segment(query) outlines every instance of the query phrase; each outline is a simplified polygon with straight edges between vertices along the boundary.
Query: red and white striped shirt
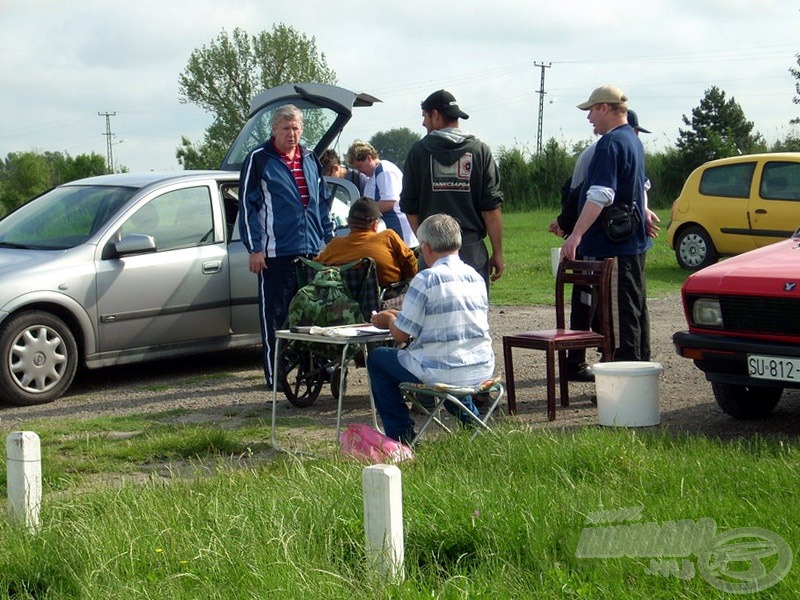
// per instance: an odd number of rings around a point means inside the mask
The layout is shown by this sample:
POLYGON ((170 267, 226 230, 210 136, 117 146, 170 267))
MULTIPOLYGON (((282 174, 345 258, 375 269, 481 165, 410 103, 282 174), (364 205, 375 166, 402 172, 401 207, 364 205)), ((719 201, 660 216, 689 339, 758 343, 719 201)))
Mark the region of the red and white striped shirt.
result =
POLYGON ((302 202, 304 207, 308 206, 309 200, 309 192, 308 185, 302 167, 302 150, 300 146, 297 147, 293 159, 286 154, 280 151, 273 143, 273 145, 283 161, 291 171, 299 190, 302 202))

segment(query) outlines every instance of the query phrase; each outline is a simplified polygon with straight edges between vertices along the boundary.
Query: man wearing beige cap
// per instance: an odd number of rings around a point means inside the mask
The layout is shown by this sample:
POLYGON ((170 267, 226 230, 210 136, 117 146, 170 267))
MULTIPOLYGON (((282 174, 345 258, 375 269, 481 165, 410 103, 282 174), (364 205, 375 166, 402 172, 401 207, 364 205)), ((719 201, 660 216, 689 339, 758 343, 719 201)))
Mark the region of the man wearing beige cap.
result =
POLYGON ((614 361, 645 361, 650 359, 649 324, 646 302, 645 261, 646 252, 653 244, 646 231, 644 149, 635 131, 627 122, 627 97, 617 86, 605 85, 595 89, 587 101, 579 104, 578 108, 585 111, 595 133, 602 136, 597 143, 578 202, 579 216, 572 232, 563 245, 562 254, 566 259, 573 259, 577 256, 600 259, 610 257, 618 257, 617 302, 619 332, 614 361), (625 239, 613 239, 603 226, 602 211, 612 205, 632 208, 634 225, 631 235, 625 239))

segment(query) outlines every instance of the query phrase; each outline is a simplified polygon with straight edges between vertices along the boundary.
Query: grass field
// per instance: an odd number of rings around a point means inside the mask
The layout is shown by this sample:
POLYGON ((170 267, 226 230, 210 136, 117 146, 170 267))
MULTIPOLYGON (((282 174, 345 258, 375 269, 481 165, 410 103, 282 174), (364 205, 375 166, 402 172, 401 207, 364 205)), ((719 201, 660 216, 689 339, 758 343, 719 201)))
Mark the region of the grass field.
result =
MULTIPOLYGON (((506 266, 505 275, 491 287, 491 303, 498 305, 521 305, 552 304, 554 300, 554 281, 551 270, 550 248, 562 245, 560 239, 547 232, 547 226, 554 216, 551 212, 536 211, 527 213, 504 213, 504 255, 506 266)), ((648 253, 646 270, 649 297, 657 298, 678 291, 689 273, 678 266, 673 252, 666 244, 666 229, 669 218, 669 210, 656 211, 661 219, 662 230, 653 247, 648 253)))
MULTIPOLYGON (((471 441, 464 434, 427 444, 402 469, 406 579, 399 583, 382 582, 365 567, 360 464, 335 458, 262 461, 241 469, 220 468, 214 476, 165 482, 156 476, 140 484, 79 486, 45 498, 41 531, 34 536, 0 521, 0 598, 70 599, 143 598, 197 599, 308 598, 455 598, 721 598, 721 585, 774 586, 760 593, 758 598, 791 598, 800 592, 798 569, 784 571, 800 541, 800 513, 796 516, 800 457, 794 440, 754 440, 722 441, 658 431, 587 428, 573 432, 529 431, 517 424, 503 421, 497 433, 471 441), (746 532, 757 533, 757 539, 735 537, 746 532), (581 537, 594 533, 594 545, 581 537)), ((104 439, 132 464, 178 454, 177 445, 142 433, 148 441, 104 439)), ((235 432, 209 433, 212 445, 193 447, 194 460, 210 464, 231 452, 247 452, 235 432)))
MULTIPOLYGON (((283 455, 267 460, 269 422, 262 416, 243 418, 236 428, 204 423, 178 425, 182 411, 82 420, 52 417, 25 425, 41 437, 44 498, 40 530, 34 535, 0 518, 0 598, 48 600, 130 598, 181 599, 526 598, 653 599, 733 597, 724 590, 769 598, 792 598, 800 594, 800 578, 790 550, 800 547, 799 454, 796 437, 719 440, 660 429, 628 430, 592 426, 569 430, 532 430, 514 419, 500 419, 493 434, 470 440, 462 434, 423 445, 412 462, 402 463, 405 581, 384 583, 365 567, 361 463, 344 460, 324 445, 318 458, 283 455), (601 544, 585 542, 597 530, 601 544)), ((492 289, 495 304, 552 303, 549 249, 557 239, 545 231, 550 214, 506 215, 506 276, 492 289)), ((651 297, 677 291, 686 274, 678 268, 661 235, 647 259, 651 297)), ((6 472, 0 472, 0 512, 5 510, 6 472)))

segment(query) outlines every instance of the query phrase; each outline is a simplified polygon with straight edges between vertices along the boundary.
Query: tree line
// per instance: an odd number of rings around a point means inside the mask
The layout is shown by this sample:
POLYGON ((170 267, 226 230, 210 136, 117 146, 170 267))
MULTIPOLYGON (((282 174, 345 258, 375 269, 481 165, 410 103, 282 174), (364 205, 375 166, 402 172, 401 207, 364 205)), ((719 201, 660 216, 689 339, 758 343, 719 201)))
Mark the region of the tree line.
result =
MULTIPOLYGON (((260 91, 288 83, 307 81, 335 84, 337 79, 324 54, 317 49, 316 40, 287 25, 277 24, 270 30, 251 35, 238 28, 229 34, 224 30, 209 44, 193 51, 184 70, 179 76, 179 102, 198 105, 214 116, 202 140, 194 141, 183 135, 176 150, 176 159, 186 169, 218 168, 230 144, 247 119, 250 99, 260 91)), ((800 136, 793 132, 784 139, 768 145, 733 97, 727 98, 724 91, 714 86, 707 90, 689 116, 684 115, 675 146, 664 151, 646 154, 646 171, 652 185, 649 198, 653 208, 667 208, 678 195, 685 180, 693 169, 710 160, 736 155, 775 151, 800 151, 800 136)), ((539 209, 559 210, 562 186, 571 173, 578 155, 592 140, 575 143, 570 147, 551 138, 539 153, 532 154, 519 147, 494 148, 505 198, 504 211, 523 211, 539 209)), ((83 177, 107 173, 104 158, 95 153, 73 157, 61 152, 15 152, 0 160, 0 216, 55 185, 83 177)), ((401 166, 409 147, 421 137, 405 127, 375 133, 369 141, 382 156, 401 166)), ((800 105, 800 69, 788 69, 796 80, 794 102, 800 105)), ((800 119, 794 118, 789 123, 800 124, 800 119)))

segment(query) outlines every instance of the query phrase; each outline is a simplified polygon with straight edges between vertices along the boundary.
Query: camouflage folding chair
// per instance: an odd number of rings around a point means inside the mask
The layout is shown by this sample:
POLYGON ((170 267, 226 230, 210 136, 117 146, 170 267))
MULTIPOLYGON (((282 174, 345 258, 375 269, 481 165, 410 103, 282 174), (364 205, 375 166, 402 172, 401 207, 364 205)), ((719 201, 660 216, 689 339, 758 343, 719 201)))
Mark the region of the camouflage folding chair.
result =
MULTIPOLYGON (((343 365, 340 352, 334 345, 314 344, 292 341, 284 345, 281 360, 283 367, 280 374, 285 394, 290 403, 299 407, 311 406, 317 399, 325 382, 330 381, 332 396, 339 398, 340 380, 346 383, 347 365, 343 365), (340 372, 345 368, 343 380, 340 372)), ((295 263, 299 291, 313 282, 318 275, 331 267, 335 267, 346 285, 350 300, 358 307, 355 315, 347 303, 338 302, 327 311, 317 317, 309 317, 318 321, 302 324, 323 326, 342 325, 370 321, 372 313, 381 309, 381 294, 374 259, 366 258, 343 265, 327 265, 298 256, 295 263)), ((355 354, 347 359, 354 358, 358 364, 359 355, 355 354)), ((292 316, 290 306, 290 324, 292 316)))

